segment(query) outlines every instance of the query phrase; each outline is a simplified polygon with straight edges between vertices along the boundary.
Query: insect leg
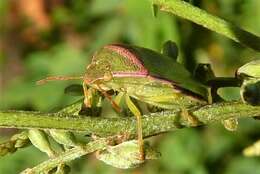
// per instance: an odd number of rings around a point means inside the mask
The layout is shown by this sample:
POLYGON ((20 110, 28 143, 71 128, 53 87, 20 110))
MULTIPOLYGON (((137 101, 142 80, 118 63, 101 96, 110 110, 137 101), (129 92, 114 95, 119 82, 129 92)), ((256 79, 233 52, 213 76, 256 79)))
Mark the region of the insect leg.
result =
POLYGON ((118 104, 114 102, 114 101, 110 95, 108 95, 106 91, 102 89, 98 83, 96 83, 97 86, 99 91, 110 101, 112 106, 117 112, 121 112, 121 109, 118 105, 118 104))
POLYGON ((83 82, 83 86, 84 96, 84 103, 87 108, 90 108, 91 106, 91 102, 92 104, 91 97, 93 96, 89 95, 89 90, 85 82, 83 82))
POLYGON ((207 88, 208 94, 207 98, 208 102, 208 104, 212 104, 213 103, 212 90, 211 88, 207 88))
POLYGON ((119 92, 114 99, 114 101, 118 106, 122 100, 122 98, 124 95, 124 93, 123 92, 119 92))
POLYGON ((139 150, 140 154, 140 158, 141 160, 145 160, 144 147, 143 137, 142 132, 142 126, 141 113, 134 103, 132 101, 128 95, 125 95, 125 97, 126 103, 131 112, 136 116, 137 120, 137 126, 138 138, 139 150))

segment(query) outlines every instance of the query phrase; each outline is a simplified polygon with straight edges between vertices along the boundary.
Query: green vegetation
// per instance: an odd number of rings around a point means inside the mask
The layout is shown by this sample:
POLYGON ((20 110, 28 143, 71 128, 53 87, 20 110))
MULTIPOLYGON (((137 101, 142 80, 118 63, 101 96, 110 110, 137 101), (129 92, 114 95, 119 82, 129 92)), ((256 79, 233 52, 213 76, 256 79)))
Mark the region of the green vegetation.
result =
MULTIPOLYGON (((162 43, 168 40, 172 40, 176 42, 179 49, 179 59, 192 73, 198 63, 210 63, 216 75, 233 77, 237 68, 249 61, 260 57, 259 51, 259 38, 240 29, 236 26, 260 35, 260 0, 218 0, 214 1, 196 0, 186 1, 208 12, 201 15, 209 21, 201 22, 198 18, 192 18, 194 12, 190 9, 190 16, 181 11, 175 11, 170 8, 163 8, 163 4, 168 7, 174 0, 154 0, 153 2, 159 5, 157 17, 153 17, 151 1, 147 0, 107 0, 49 1, 35 0, 27 4, 22 1, 15 1, 1 0, 0 5, 0 24, 3 28, 0 33, 0 123, 1 127, 33 128, 57 128, 81 132, 90 133, 115 134, 122 128, 131 130, 131 135, 135 137, 134 117, 123 119, 119 117, 110 120, 115 114, 109 102, 105 100, 102 109, 102 117, 96 118, 90 117, 78 117, 76 113, 81 105, 75 103, 76 109, 59 110, 83 97, 64 95, 64 88, 70 84, 81 83, 80 81, 64 82, 54 82, 41 86, 36 86, 35 82, 47 76, 60 75, 82 75, 94 52, 103 46, 110 43, 126 43, 141 46, 160 51, 162 43), (2 112, 2 110, 27 110, 23 113, 2 112), (91 124, 94 119, 97 125, 107 126, 94 129, 91 124), (208 13, 232 22, 226 22, 214 17, 209 18, 208 13), (201 24, 211 30, 204 28, 189 21, 201 24), (47 121, 49 117, 49 122, 40 123, 40 119, 47 121), (213 26, 215 18, 220 22, 213 26), (53 112, 50 116, 44 112, 53 112), (41 111, 36 113, 30 111, 41 111), (227 39, 225 36, 234 40, 227 39)), ((167 173, 230 174, 249 173, 256 174, 260 169, 260 157, 243 157, 243 150, 260 138, 260 121, 249 117, 258 115, 259 107, 254 107, 236 102, 228 102, 240 99, 239 88, 224 88, 219 91, 221 96, 227 101, 225 105, 217 104, 212 107, 200 108, 193 113, 205 126, 181 129, 176 125, 171 124, 176 112, 160 115, 164 120, 155 115, 144 118, 144 135, 151 135, 171 130, 177 130, 172 132, 149 138, 149 143, 160 152, 161 156, 158 160, 148 161, 141 167, 135 169, 121 170, 105 164, 97 159, 92 155, 88 155, 69 163, 72 174, 99 173, 167 173), (223 118, 232 118, 235 117, 244 117, 239 120, 238 129, 233 132, 227 131, 220 122, 223 118)), ((28 143, 28 138, 23 136, 23 132, 7 141, 16 131, 12 129, 0 129, 0 136, 1 142, 9 142, 0 145, 1 152, 12 152, 0 158, 0 173, 19 173, 27 168, 31 168, 48 159, 46 155, 28 143)), ((73 159, 98 149, 103 149, 107 144, 107 140, 98 139, 83 147, 77 146, 66 153, 67 157, 73 159)), ((85 135, 77 138, 86 141, 92 140, 85 135)), ((56 149, 57 145, 51 137, 50 142, 56 149)), ((175 4, 186 4, 179 0, 176 0, 175 4)), ((56 158, 48 166, 60 159, 56 158)), ((184 121, 185 127, 190 125, 184 121)), ((61 170, 67 167, 59 166, 61 170)))

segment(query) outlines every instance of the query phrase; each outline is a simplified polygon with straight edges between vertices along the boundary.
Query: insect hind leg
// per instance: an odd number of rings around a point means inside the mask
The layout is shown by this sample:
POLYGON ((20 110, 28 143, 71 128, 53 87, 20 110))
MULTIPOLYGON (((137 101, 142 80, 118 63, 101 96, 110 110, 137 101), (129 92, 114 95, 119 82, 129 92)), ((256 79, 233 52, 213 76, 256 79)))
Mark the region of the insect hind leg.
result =
POLYGON ((142 129, 142 124, 141 113, 137 107, 132 101, 128 95, 125 95, 125 97, 126 103, 131 112, 133 113, 137 120, 137 131, 138 141, 140 157, 141 160, 145 160, 144 143, 142 129))

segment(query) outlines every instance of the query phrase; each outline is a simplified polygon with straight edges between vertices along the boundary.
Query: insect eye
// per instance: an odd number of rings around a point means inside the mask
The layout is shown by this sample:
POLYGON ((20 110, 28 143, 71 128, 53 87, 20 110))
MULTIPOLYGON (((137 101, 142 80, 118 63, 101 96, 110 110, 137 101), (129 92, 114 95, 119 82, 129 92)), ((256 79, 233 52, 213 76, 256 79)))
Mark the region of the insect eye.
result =
POLYGON ((105 68, 108 72, 109 71, 111 70, 111 66, 110 65, 106 65, 105 68))

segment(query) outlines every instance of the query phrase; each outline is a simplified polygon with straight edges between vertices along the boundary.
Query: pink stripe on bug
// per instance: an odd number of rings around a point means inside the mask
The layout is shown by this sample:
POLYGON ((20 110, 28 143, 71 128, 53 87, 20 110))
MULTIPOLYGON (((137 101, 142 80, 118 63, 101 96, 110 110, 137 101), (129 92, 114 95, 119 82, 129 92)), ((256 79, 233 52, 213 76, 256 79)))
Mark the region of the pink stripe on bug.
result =
POLYGON ((143 66, 143 64, 134 53, 130 52, 129 49, 125 48, 124 45, 118 44, 113 44, 105 46, 105 48, 112 50, 126 58, 129 59, 129 60, 140 68, 139 72, 136 74, 148 74, 148 73, 147 69, 143 66))
POLYGON ((137 72, 113 72, 112 75, 113 73, 113 77, 147 77, 148 74, 147 73, 137 72))
POLYGON ((154 77, 156 76, 151 76, 146 73, 132 72, 114 72, 112 73, 113 77, 143 77, 153 79, 153 80, 157 80, 165 84, 173 84, 176 83, 165 79, 154 77))

